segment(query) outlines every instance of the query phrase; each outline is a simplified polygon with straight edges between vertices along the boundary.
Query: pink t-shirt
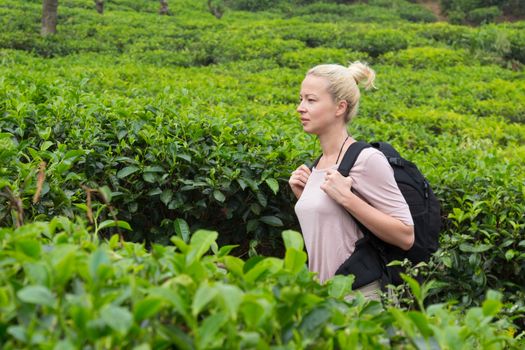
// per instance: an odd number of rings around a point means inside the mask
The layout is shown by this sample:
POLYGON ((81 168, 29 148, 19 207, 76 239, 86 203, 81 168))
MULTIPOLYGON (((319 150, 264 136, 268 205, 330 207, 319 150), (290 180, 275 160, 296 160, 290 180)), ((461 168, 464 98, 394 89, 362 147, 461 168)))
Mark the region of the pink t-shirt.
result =
MULTIPOLYGON (((299 220, 309 259, 308 263, 310 271, 317 272, 321 283, 334 276, 337 269, 353 252, 355 248, 355 243, 363 234, 350 214, 340 205, 319 188, 324 181, 326 169, 318 169, 314 168, 300 197, 295 206, 295 211, 299 220)), ((408 225, 414 225, 408 206, 395 181, 393 171, 386 158, 381 152, 373 148, 366 148, 361 152, 349 174, 353 181, 352 187, 355 193, 376 209, 397 219, 408 225)), ((337 169, 338 165, 333 165, 331 169, 337 169)))

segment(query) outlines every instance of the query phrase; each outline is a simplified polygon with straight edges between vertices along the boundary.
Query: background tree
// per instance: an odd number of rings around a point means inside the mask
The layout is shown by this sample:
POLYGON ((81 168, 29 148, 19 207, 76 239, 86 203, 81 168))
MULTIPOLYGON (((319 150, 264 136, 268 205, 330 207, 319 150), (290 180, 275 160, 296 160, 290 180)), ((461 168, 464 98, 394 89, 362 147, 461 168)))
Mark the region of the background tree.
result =
POLYGON ((160 0, 160 4, 161 6, 159 12, 159 14, 163 15, 167 15, 169 11, 168 6, 167 0, 160 0))
POLYGON ((99 14, 103 14, 104 8, 104 0, 94 0, 96 7, 96 9, 99 14))
POLYGON ((43 4, 42 21, 41 35, 44 36, 51 35, 56 33, 57 17, 58 0, 43 0, 43 4))
POLYGON ((225 4, 223 0, 208 0, 208 8, 211 14, 213 14, 216 18, 220 19, 223 15, 225 10, 225 4))

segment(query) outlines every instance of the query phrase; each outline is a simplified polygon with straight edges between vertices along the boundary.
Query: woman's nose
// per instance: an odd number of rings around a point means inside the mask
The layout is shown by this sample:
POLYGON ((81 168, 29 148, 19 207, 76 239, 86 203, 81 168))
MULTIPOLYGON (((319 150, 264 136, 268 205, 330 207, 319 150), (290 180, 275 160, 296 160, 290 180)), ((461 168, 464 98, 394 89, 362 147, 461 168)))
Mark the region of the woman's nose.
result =
POLYGON ((306 111, 303 104, 303 101, 301 101, 297 107, 297 112, 302 113, 306 111))

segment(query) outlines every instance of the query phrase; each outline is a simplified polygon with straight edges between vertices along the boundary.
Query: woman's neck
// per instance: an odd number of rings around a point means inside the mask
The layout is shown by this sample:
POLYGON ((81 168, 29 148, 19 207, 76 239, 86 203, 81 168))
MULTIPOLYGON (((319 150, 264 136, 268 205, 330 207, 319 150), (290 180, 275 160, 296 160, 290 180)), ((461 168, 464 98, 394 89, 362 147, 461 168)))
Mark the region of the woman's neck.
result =
POLYGON ((341 128, 338 128, 318 136, 325 160, 330 160, 335 163, 342 146, 349 135, 345 127, 341 128))

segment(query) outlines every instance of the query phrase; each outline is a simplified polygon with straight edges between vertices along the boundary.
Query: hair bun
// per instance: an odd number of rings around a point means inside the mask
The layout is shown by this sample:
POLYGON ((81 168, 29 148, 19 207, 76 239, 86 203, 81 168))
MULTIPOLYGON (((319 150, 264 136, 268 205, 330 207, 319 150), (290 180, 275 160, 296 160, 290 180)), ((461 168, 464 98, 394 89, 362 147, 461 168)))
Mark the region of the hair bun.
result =
POLYGON ((359 61, 355 61, 348 66, 349 71, 355 80, 357 84, 364 83, 365 90, 369 90, 371 88, 377 88, 374 86, 375 76, 375 71, 366 64, 359 61))

